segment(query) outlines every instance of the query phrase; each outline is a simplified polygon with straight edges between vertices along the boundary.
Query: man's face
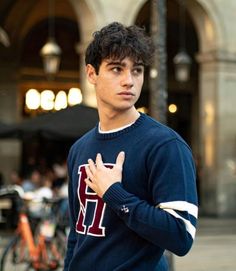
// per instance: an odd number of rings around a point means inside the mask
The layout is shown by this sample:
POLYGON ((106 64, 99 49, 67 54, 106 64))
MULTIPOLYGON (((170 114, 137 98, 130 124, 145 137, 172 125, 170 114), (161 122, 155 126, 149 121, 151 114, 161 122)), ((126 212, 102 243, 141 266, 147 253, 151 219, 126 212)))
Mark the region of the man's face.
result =
POLYGON ((98 107, 101 108, 106 108, 113 111, 123 111, 128 110, 134 106, 140 95, 141 89, 143 84, 144 76, 144 65, 140 62, 136 63, 129 58, 125 58, 122 60, 115 60, 110 58, 103 60, 100 66, 98 75, 95 70, 91 65, 87 65, 87 73, 90 83, 94 84, 96 92, 98 107))

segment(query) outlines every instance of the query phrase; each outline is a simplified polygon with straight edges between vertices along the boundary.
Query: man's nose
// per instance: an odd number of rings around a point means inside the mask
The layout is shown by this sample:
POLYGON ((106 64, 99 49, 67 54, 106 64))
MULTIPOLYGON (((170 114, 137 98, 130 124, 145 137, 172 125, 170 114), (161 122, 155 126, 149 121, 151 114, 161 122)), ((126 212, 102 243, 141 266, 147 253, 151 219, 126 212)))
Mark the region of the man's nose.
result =
POLYGON ((125 86, 129 88, 133 87, 134 84, 133 79, 132 72, 128 70, 124 72, 121 82, 122 86, 125 86))

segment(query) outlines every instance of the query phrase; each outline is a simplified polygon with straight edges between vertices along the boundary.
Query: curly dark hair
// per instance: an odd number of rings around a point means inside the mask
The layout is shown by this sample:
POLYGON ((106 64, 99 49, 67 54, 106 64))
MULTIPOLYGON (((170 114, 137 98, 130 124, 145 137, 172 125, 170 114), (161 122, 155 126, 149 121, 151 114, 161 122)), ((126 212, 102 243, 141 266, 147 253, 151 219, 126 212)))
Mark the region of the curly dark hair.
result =
POLYGON ((146 34, 144 29, 139 27, 135 25, 127 27, 117 22, 113 22, 104 27, 99 31, 94 32, 92 41, 89 45, 86 51, 85 60, 86 65, 90 64, 94 67, 97 74, 98 74, 100 65, 103 60, 107 58, 117 59, 122 60, 126 57, 130 57, 133 61, 138 62, 142 62, 145 67, 150 64, 154 51, 154 47, 151 38, 146 34))

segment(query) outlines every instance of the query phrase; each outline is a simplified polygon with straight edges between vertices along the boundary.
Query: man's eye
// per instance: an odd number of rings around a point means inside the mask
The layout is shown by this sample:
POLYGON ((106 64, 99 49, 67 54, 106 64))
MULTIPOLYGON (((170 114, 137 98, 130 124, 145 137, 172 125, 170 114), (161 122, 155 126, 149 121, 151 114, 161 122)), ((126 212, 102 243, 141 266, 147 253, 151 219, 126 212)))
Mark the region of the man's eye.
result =
POLYGON ((121 68, 119 67, 113 67, 112 70, 113 71, 117 73, 121 71, 121 68))
POLYGON ((139 68, 135 68, 133 71, 134 74, 142 74, 143 72, 143 68, 141 67, 139 68))

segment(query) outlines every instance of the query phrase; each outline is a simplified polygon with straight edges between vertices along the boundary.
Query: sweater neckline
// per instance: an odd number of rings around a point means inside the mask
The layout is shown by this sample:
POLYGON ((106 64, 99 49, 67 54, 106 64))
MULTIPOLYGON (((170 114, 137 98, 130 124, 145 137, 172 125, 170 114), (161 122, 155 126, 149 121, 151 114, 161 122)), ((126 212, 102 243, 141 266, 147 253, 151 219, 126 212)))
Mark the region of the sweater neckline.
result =
POLYGON ((117 132, 122 130, 132 125, 134 122, 131 123, 122 127, 110 130, 111 131, 102 131, 100 127, 100 121, 98 124, 98 129, 100 130, 98 130, 100 134, 108 134, 113 132, 117 132))
POLYGON ((99 139, 103 140, 112 139, 117 137, 123 134, 127 133, 131 131, 140 125, 143 121, 145 117, 145 114, 141 113, 138 119, 131 125, 121 130, 115 132, 107 133, 99 133, 99 124, 96 125, 95 129, 96 137, 99 139))

